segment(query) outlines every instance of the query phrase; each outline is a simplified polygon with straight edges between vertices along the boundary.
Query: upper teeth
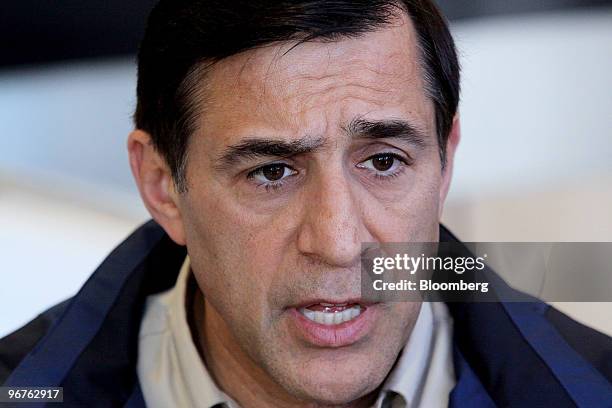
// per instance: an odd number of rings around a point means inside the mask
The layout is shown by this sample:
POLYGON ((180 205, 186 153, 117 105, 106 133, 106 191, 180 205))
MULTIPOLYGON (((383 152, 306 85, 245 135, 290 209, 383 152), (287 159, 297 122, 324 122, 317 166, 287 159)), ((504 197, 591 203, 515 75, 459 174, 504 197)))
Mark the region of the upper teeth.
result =
POLYGON ((360 315, 361 309, 359 305, 355 305, 342 311, 332 312, 327 312, 313 311, 305 308, 301 308, 300 311, 304 316, 310 320, 321 324, 328 325, 333 325, 342 323, 351 320, 360 315))

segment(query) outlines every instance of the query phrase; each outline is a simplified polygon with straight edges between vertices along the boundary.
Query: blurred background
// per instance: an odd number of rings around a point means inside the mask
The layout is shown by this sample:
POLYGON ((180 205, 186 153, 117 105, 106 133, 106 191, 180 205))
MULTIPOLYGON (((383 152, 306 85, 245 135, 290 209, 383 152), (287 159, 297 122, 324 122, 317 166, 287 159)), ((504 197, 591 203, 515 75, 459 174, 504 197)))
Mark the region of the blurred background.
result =
MULTIPOLYGON (((135 102, 135 69, 134 56, 153 0, 49 0, 3 1, 0 10, 0 279, 0 336, 4 336, 52 304, 73 295, 113 247, 148 217, 130 175, 125 146, 135 102)), ((457 155, 454 179, 443 222, 464 241, 612 241, 612 1, 566 0, 439 0, 450 21, 463 65, 461 114, 463 138, 457 155)), ((562 303, 556 305, 575 318, 612 335, 612 303, 562 303)))

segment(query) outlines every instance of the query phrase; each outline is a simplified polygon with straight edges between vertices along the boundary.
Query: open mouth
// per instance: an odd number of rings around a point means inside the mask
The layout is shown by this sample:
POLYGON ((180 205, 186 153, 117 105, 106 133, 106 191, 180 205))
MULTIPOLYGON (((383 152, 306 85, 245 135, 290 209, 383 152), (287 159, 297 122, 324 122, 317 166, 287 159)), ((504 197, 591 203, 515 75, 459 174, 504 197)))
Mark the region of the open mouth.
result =
POLYGON ((327 303, 316 303, 299 309, 300 313, 309 320, 317 323, 330 326, 339 324, 350 321, 358 317, 364 309, 364 307, 355 303, 350 304, 348 303, 339 304, 327 303))
POLYGON ((372 303, 356 297, 340 299, 329 299, 321 298, 308 300, 289 308, 290 326, 297 337, 308 343, 317 347, 332 348, 342 347, 357 343, 368 335, 372 331, 380 317, 382 310, 377 303, 372 303))

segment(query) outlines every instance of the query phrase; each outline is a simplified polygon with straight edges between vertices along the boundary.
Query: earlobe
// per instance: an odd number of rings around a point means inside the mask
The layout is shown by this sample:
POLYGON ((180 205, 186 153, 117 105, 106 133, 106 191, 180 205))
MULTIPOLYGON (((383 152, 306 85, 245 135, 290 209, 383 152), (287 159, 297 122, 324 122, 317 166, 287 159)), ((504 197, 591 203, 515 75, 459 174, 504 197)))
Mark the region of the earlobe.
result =
POLYGON ((457 147, 461 138, 461 134, 459 114, 457 113, 454 118, 450 133, 446 145, 446 161, 442 176, 442 181, 440 190, 439 205, 439 218, 441 218, 447 195, 449 191, 453 173, 454 165, 454 159, 457 147))
POLYGON ((143 201, 146 208, 157 223, 161 225, 171 238, 179 245, 185 245, 185 235, 179 204, 179 197, 175 190, 172 175, 165 161, 152 144, 150 135, 146 132, 137 129, 130 133, 128 140, 128 149, 130 166, 143 201))

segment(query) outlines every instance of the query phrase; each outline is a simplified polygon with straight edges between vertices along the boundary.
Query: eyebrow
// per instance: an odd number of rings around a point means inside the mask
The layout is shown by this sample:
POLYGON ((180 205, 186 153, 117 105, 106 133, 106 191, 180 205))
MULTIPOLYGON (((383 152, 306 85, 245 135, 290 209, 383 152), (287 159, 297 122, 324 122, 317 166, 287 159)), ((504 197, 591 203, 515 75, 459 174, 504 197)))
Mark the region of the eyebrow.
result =
MULTIPOLYGON (((287 158, 304 154, 311 153, 325 145, 325 139, 321 137, 312 137, 308 136, 297 140, 287 141, 282 139, 268 138, 248 138, 235 145, 228 146, 220 156, 215 165, 216 170, 223 170, 229 168, 238 161, 267 157, 287 158)), ((400 139, 418 148, 425 148, 427 145, 425 133, 418 127, 404 120, 395 119, 375 120, 368 120, 358 117, 350 122, 348 126, 341 128, 353 139, 400 139)))
POLYGON ((253 138, 246 139, 239 143, 228 147, 220 157, 215 166, 218 169, 224 169, 229 167, 237 161, 265 157, 275 157, 286 158, 302 154, 310 153, 324 145, 324 139, 321 137, 317 138, 306 137, 293 141, 288 141, 279 139, 253 138))
POLYGON ((399 119, 369 120, 358 117, 352 120, 349 125, 345 129, 352 138, 375 139, 399 139, 416 147, 422 149, 428 146, 426 133, 419 127, 407 121, 399 119))

